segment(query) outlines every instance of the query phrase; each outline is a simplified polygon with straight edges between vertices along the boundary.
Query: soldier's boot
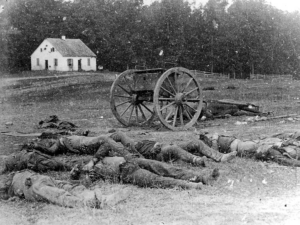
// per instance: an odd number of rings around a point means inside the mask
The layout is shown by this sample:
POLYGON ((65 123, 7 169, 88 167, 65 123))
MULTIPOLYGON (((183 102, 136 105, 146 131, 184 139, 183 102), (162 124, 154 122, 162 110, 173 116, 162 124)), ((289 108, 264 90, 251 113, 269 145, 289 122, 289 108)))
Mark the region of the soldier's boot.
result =
POLYGON ((206 165, 207 157, 205 156, 201 157, 194 157, 193 160, 193 164, 197 166, 200 166, 205 167, 206 165))
POLYGON ((223 162, 228 162, 235 158, 237 154, 237 151, 235 151, 230 153, 224 154, 223 155, 220 161, 223 162))
POLYGON ((202 177, 202 179, 200 180, 203 184, 208 185, 212 185, 213 183, 214 182, 219 178, 220 174, 219 169, 217 168, 215 168, 210 175, 202 177))

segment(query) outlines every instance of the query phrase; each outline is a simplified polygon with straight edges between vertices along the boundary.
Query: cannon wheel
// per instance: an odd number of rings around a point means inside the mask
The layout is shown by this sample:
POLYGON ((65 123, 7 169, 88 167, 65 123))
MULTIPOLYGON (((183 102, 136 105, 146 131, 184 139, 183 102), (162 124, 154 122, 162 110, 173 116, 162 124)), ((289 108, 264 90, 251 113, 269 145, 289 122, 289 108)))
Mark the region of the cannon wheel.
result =
POLYGON ((156 84, 154 91, 154 109, 156 114, 161 122, 168 128, 172 130, 183 130, 192 127, 196 122, 201 113, 203 98, 202 91, 199 82, 196 78, 191 71, 181 67, 176 67, 168 70, 159 78, 156 84))
POLYGON ((153 104, 152 95, 153 97, 153 90, 151 93, 143 92, 143 94, 147 96, 152 96, 147 100, 139 100, 140 92, 137 91, 136 88, 135 70, 126 70, 117 77, 112 86, 110 92, 110 104, 112 112, 118 121, 122 124, 126 126, 130 126, 132 125, 136 126, 140 126, 145 124, 153 119, 154 115, 153 104))

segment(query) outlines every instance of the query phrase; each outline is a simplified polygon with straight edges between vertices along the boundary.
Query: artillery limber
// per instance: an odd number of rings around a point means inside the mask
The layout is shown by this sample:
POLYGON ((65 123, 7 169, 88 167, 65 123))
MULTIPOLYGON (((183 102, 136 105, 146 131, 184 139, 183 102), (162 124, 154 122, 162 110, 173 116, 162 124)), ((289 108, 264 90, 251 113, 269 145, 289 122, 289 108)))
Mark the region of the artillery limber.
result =
POLYGON ((203 97, 199 82, 193 73, 187 69, 180 67, 175 67, 167 70, 159 68, 155 69, 148 69, 136 70, 138 69, 127 70, 118 75, 111 88, 110 95, 110 102, 112 112, 119 122, 126 126, 139 126, 146 125, 156 117, 157 117, 163 125, 172 130, 183 130, 192 127, 196 122, 201 112, 203 97))

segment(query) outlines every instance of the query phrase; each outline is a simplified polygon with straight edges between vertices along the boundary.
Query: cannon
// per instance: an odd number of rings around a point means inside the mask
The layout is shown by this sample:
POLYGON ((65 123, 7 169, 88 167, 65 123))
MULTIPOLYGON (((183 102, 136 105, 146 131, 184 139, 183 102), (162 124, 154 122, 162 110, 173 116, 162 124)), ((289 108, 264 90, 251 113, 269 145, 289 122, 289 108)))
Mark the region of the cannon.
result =
POLYGON ((130 69, 123 72, 117 76, 111 87, 110 94, 110 104, 112 112, 118 121, 125 126, 139 126, 148 125, 156 117, 166 127, 172 130, 184 130, 190 128, 196 123, 202 108, 203 96, 200 84, 193 73, 189 70, 182 67, 174 67, 169 69, 156 68, 148 69, 130 69))

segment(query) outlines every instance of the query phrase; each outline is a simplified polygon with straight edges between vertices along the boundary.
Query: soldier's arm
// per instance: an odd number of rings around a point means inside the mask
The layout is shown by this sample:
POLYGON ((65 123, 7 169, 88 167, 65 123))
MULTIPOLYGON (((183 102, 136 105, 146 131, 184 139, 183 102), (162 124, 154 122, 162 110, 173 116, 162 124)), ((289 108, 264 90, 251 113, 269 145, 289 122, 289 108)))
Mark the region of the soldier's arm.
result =
POLYGON ((61 144, 59 139, 58 139, 49 147, 48 148, 45 144, 37 142, 34 142, 26 144, 23 147, 23 149, 34 149, 47 154, 52 155, 58 154, 61 149, 61 144))

